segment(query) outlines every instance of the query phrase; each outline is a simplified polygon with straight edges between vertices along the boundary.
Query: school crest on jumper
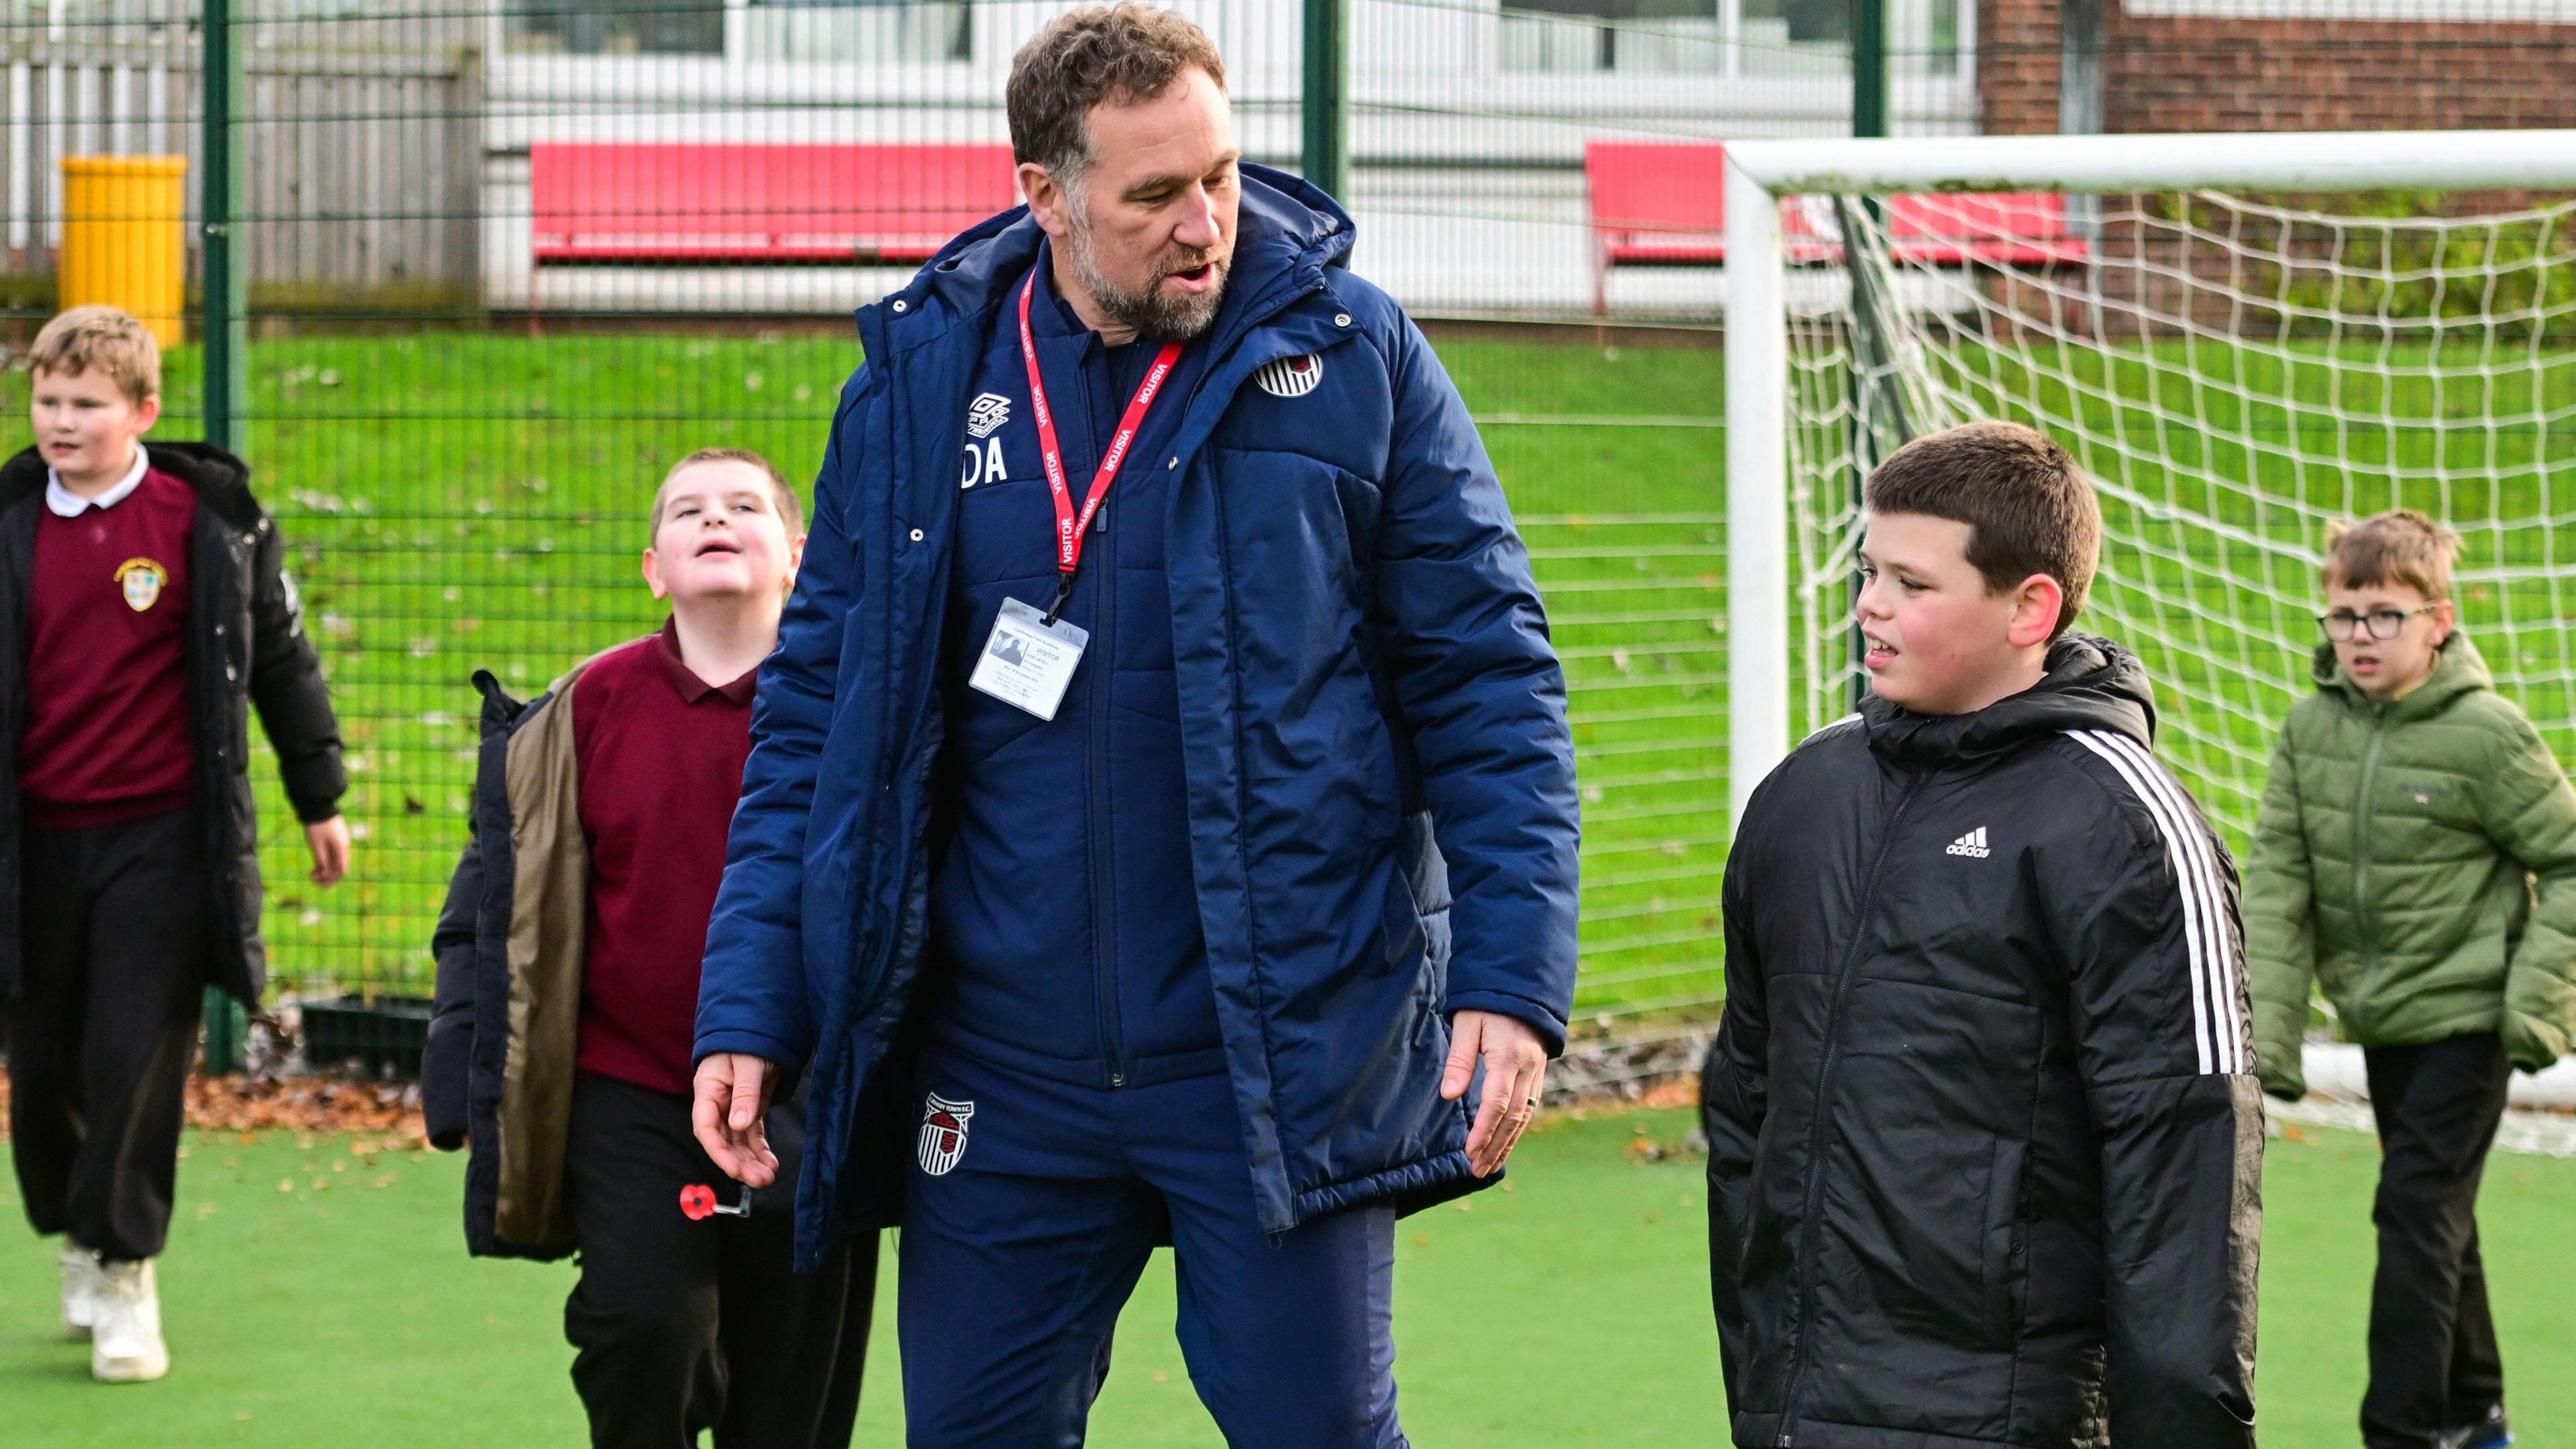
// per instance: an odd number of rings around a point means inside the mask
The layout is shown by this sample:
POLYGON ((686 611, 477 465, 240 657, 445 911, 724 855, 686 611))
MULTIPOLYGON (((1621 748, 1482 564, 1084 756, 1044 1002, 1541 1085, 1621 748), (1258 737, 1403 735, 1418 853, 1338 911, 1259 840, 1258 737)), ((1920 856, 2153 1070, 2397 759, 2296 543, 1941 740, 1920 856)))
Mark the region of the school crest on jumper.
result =
POLYGON ((162 564, 148 557, 135 557, 124 561, 115 571, 114 578, 120 587, 124 601, 131 610, 138 613, 148 611, 158 601, 168 577, 167 571, 162 564))
POLYGON ((972 1101, 954 1102, 930 1093, 927 1100, 918 1143, 918 1158, 924 1173, 934 1176, 945 1175, 959 1163, 966 1146, 969 1120, 976 1109, 972 1101))
POLYGON ((1283 398, 1296 398, 1310 393, 1319 384, 1323 370, 1322 355, 1310 353, 1281 358, 1265 364, 1254 373, 1255 383, 1264 391, 1283 398))

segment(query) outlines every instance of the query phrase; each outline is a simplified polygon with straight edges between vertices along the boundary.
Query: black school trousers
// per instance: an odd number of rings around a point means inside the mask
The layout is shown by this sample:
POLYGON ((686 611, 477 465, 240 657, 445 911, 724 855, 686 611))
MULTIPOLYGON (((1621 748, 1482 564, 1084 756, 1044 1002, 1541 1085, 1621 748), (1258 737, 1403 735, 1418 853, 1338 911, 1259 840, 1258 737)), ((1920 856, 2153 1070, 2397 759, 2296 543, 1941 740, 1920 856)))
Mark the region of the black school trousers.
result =
POLYGON ((5 1015, 14 1167, 28 1218, 39 1234, 61 1233, 112 1262, 148 1259, 163 1251, 172 1209, 176 1158, 207 970, 207 881, 196 811, 183 809, 105 828, 22 832, 20 994, 5 1015))
POLYGON ((2368 1335, 2370 1376, 2360 1416, 2368 1449, 2436 1449, 2444 1432, 2478 1421, 2503 1401, 2502 1363, 2490 1311, 2474 1212, 2483 1169, 2506 1103, 2509 1068, 2497 1034, 2478 1032, 2414 1046, 2367 1048, 2364 1061, 2384 1156, 2374 1209, 2379 1248, 2368 1335))
POLYGON ((589 1073, 577 1077, 568 1145, 567 1184, 579 1255, 580 1278, 566 1305, 566 1335, 578 1352, 571 1372, 598 1449, 696 1449, 701 1431, 712 1430, 715 1449, 839 1449, 849 1443, 856 1414, 874 1295, 877 1239, 868 1234, 843 1244, 809 1277, 793 1273, 792 1156, 801 1142, 801 1112, 792 1104, 773 1109, 769 1129, 787 1171, 749 1217, 713 1216, 692 1220, 680 1206, 683 1187, 705 1187, 727 1207, 740 1202, 744 1190, 717 1170, 693 1138, 688 1099, 589 1073))

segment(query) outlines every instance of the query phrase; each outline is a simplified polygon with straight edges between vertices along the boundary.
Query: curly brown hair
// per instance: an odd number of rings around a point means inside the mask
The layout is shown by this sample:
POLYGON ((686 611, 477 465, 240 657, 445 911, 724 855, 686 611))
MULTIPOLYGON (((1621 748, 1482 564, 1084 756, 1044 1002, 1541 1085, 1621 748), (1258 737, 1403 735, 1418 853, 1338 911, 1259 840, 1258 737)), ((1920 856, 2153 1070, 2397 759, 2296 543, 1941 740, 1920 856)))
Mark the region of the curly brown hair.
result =
POLYGON ((1006 90, 1006 106, 1015 160, 1044 167, 1062 186, 1073 187, 1092 160, 1086 118, 1093 107, 1106 102, 1125 104, 1159 97, 1190 68, 1204 71, 1222 91, 1226 83, 1223 61, 1213 41, 1192 21, 1174 12, 1140 3, 1086 6, 1065 13, 1027 42, 1016 54, 1006 90))

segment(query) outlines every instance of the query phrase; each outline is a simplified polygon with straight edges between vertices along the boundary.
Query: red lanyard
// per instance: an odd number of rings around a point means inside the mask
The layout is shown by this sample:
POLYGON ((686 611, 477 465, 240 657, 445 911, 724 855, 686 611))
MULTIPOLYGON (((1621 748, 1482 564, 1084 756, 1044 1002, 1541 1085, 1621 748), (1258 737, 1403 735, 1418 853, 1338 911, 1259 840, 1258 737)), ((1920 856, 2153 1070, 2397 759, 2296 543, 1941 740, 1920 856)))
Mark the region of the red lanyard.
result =
POLYGON ((1029 321, 1036 273, 1033 269, 1021 292, 1018 307, 1019 330, 1043 464, 1056 515, 1059 587, 1047 620, 1053 621, 1069 598, 1089 527, 1110 489, 1149 410, 1184 349, 1181 341, 1166 342, 1127 406, 1078 514, 1075 510, 1029 321))

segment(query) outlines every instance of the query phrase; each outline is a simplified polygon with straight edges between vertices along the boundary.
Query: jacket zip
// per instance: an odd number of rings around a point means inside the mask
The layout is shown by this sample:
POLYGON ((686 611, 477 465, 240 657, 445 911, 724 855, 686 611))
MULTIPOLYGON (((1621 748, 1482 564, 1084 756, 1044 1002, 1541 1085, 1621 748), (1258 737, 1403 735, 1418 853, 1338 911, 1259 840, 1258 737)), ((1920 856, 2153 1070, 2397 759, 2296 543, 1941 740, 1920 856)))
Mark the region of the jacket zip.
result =
MULTIPOLYGON (((1096 597, 1099 603, 1085 657, 1099 656, 1087 717, 1089 741, 1089 798, 1093 827, 1088 833, 1088 853, 1091 863, 1095 990, 1101 1042, 1111 1088, 1126 1085, 1123 1033, 1120 1022, 1114 932, 1115 888, 1112 852, 1105 843, 1110 815, 1109 784, 1106 767, 1112 667, 1116 631, 1118 560, 1107 536, 1114 500, 1105 500, 1095 519, 1095 535, 1087 548, 1109 548, 1108 573, 1096 597)), ((1228 341, 1229 350, 1294 303, 1323 288, 1320 281, 1267 307, 1228 341)), ((1087 429, 1096 429, 1096 414, 1091 405, 1089 371, 1079 373, 1085 393, 1083 414, 1087 429)), ((1094 435, 1094 457, 1105 444, 1094 435)))
POLYGON ((2358 933, 2365 946, 2365 980, 2376 984, 2380 965, 2378 938, 2371 917, 2370 857, 2369 838, 2374 821, 2373 788, 2375 769, 2386 737, 2385 724, 2387 705, 2375 702, 2371 705, 2370 740, 2364 756, 2355 818, 2353 843, 2355 906, 2358 933))
MULTIPOLYGON (((1086 658, 1097 656, 1087 702, 1087 790, 1089 818, 1086 839, 1092 889, 1092 956, 1100 1041, 1110 1086, 1122 1087, 1126 1080, 1119 1003, 1115 919, 1114 851, 1108 842, 1111 829, 1108 753, 1109 716, 1114 670, 1119 571, 1114 544, 1106 537, 1112 511, 1106 500, 1096 516, 1094 536, 1085 549, 1106 551, 1095 593, 1096 606, 1086 658)), ((1082 413, 1095 461, 1107 444, 1099 437, 1087 355, 1091 343, 1086 343, 1086 366, 1076 372, 1084 396, 1082 413)))
POLYGON ((1874 897, 1905 812, 1926 777, 1912 773, 1888 817, 1886 831, 1862 888, 1851 935, 1832 986, 1814 1095, 1799 1260, 1799 1319, 1792 1337, 1791 1358, 1781 1421, 1775 1440, 1776 1449, 1792 1449, 1807 1356, 1805 1339, 1815 1315, 1813 1275, 1826 1138, 1830 1129, 1829 1104, 1845 999, 1866 936, 1874 897))

